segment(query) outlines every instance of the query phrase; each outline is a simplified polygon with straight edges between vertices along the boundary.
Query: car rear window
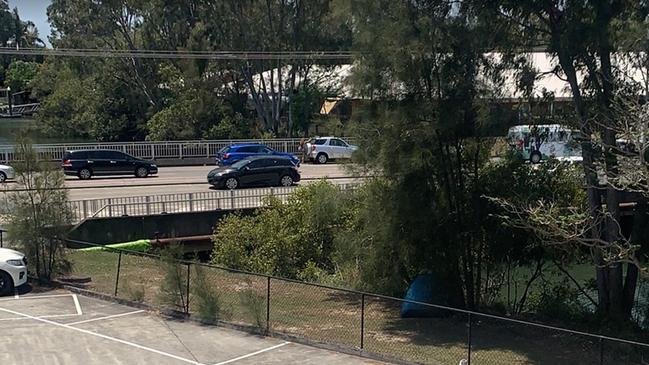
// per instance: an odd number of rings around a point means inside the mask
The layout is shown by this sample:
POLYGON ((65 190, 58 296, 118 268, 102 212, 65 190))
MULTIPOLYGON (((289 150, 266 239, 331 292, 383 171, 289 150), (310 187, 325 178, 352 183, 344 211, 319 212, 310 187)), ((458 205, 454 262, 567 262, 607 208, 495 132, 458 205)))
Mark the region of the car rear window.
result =
POLYGON ((322 145, 326 144, 327 139, 316 139, 313 143, 313 144, 318 145, 322 145))

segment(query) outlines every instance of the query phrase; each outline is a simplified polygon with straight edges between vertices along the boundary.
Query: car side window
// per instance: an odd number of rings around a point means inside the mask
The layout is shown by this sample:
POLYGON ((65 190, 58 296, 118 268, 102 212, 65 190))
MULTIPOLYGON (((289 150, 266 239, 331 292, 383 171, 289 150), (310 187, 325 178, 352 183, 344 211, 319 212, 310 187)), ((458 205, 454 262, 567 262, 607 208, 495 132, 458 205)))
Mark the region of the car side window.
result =
POLYGON ((316 139, 313 143, 313 144, 318 145, 325 145, 327 141, 326 139, 316 139))
POLYGON ((280 160, 276 160, 278 166, 292 166, 292 162, 286 159, 278 159, 280 160))
POLYGON ((124 160, 127 158, 126 157, 123 153, 115 151, 107 151, 103 153, 103 157, 101 158, 112 160, 124 160))
POLYGON ((88 154, 88 159, 93 160, 101 159, 105 159, 104 155, 103 155, 102 151, 89 151, 88 154))
POLYGON ((343 141, 339 139, 332 139, 330 143, 335 146, 344 147, 348 147, 348 145, 343 141))
POLYGON ((262 161, 264 160, 256 160, 247 165, 250 169, 254 169, 263 167, 262 165, 262 161))

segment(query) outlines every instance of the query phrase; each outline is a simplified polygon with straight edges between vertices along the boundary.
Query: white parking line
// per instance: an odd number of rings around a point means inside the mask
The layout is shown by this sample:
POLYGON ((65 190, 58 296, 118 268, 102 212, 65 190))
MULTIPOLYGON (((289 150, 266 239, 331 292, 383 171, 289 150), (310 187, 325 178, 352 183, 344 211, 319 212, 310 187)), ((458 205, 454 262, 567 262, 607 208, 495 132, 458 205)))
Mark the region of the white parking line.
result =
POLYGON ((70 326, 86 323, 97 321, 104 320, 121 317, 125 316, 144 312, 144 310, 138 310, 136 311, 135 311, 124 313, 107 316, 103 317, 85 320, 71 323, 66 324, 70 326))
POLYGON ((278 345, 277 345, 264 349, 245 355, 215 364, 213 365, 223 365, 231 363, 251 357, 259 354, 273 350, 291 343, 289 342, 285 342, 278 345))
POLYGON ((0 302, 5 301, 25 300, 32 299, 44 299, 51 298, 66 297, 70 297, 74 294, 57 294, 55 295, 40 295, 24 296, 17 298, 15 296, 11 298, 6 298, 0 299, 0 302))
POLYGON ((64 328, 86 334, 122 344, 160 355, 178 360, 187 363, 197 365, 205 365, 198 362, 180 357, 175 355, 154 349, 123 340, 98 333, 82 329, 68 325, 33 316, 4 308, 0 308, 0 311, 28 318, 37 321, 55 326, 64 328))
MULTIPOLYGON (((65 314, 49 315, 39 316, 36 318, 57 318, 68 317, 79 316, 78 312, 73 314, 65 314)), ((27 320, 31 318, 23 317, 13 317, 11 318, 1 318, 0 321, 8 321, 23 320, 27 320)))
POLYGON ((72 295, 76 310, 78 315, 83 315, 80 304, 78 298, 76 294, 74 294, 72 295))

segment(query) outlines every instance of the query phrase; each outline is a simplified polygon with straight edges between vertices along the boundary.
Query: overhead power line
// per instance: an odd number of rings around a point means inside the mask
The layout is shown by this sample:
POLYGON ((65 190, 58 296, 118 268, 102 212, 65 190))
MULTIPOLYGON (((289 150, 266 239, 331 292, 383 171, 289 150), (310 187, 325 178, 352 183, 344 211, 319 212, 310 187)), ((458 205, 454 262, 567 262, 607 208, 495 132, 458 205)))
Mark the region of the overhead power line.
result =
POLYGON ((54 56, 77 57, 112 58, 134 58, 157 59, 193 59, 216 60, 280 60, 284 59, 297 60, 350 60, 353 56, 352 52, 346 51, 288 51, 284 52, 278 51, 169 51, 143 50, 124 50, 102 49, 67 49, 59 48, 55 49, 39 48, 22 48, 0 47, 0 54, 9 55, 32 56, 54 56))

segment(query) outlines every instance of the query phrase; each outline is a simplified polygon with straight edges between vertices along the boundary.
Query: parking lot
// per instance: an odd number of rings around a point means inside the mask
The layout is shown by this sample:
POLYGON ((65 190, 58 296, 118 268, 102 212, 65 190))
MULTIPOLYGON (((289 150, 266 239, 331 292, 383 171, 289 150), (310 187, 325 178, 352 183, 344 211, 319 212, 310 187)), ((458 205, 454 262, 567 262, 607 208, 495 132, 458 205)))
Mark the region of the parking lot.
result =
POLYGON ((0 298, 0 364, 51 364, 81 365, 92 364, 202 364, 209 365, 242 364, 379 364, 379 362, 293 343, 278 339, 263 337, 220 327, 206 326, 190 321, 169 319, 139 309, 76 294, 63 290, 48 290, 0 298))

